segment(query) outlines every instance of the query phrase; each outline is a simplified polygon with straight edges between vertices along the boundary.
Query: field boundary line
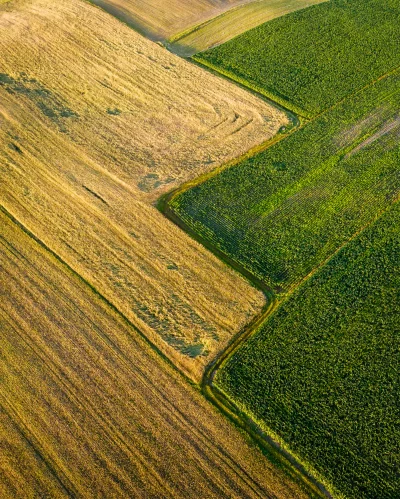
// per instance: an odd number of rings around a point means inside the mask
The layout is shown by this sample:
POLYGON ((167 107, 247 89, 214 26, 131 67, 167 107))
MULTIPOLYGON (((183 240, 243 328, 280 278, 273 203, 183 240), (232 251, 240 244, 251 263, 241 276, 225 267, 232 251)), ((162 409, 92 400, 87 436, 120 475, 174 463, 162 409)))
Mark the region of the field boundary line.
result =
MULTIPOLYGON (((189 383, 198 393, 201 392, 201 387, 189 378, 161 352, 157 352, 157 347, 112 304, 103 296, 88 282, 79 274, 65 262, 50 248, 36 236, 32 233, 2 205, 0 203, 0 211, 14 224, 19 228, 30 238, 61 267, 65 269, 83 287, 89 287, 90 291, 102 302, 107 306, 118 319, 123 321, 128 327, 134 331, 139 333, 139 338, 144 340, 147 347, 158 356, 161 355, 168 364, 173 368, 173 372, 181 377, 185 383, 189 383)), ((120 360, 128 371, 131 371, 131 364, 119 346, 109 338, 102 335, 98 335, 101 340, 120 360)), ((258 483, 254 482, 248 472, 244 470, 240 467, 240 463, 234 463, 238 469, 235 469, 235 473, 239 475, 242 481, 248 485, 255 493, 261 497, 263 492, 258 483)), ((54 475, 55 472, 50 459, 44 458, 41 450, 42 446, 35 447, 32 443, 35 451, 49 467, 54 475)), ((230 468, 234 469, 232 462, 226 452, 222 449, 220 449, 222 461, 230 468)), ((22 339, 34 353, 40 356, 42 360, 54 374, 56 374, 54 370, 42 355, 37 353, 32 345, 23 338, 22 339)), ((181 410, 175 409, 175 413, 174 417, 181 423, 187 426, 185 417, 181 410)), ((65 382, 61 380, 65 388, 68 392, 73 393, 75 389, 74 385, 71 381, 65 382)), ((203 438, 206 434, 200 429, 194 427, 191 429, 199 433, 203 438)), ((68 490, 68 495, 75 496, 70 490, 68 490)), ((211 452, 215 452, 212 447, 208 447, 211 452)), ((157 392, 162 393, 162 389, 157 389, 157 392)), ((25 427, 25 423, 21 420, 21 424, 25 427)), ((73 394, 75 401, 77 397, 73 394)), ((38 440, 33 435, 33 439, 38 440)), ((129 447, 127 443, 124 447, 129 447)), ((57 480, 60 480, 57 474, 57 480)), ((96 412, 92 407, 92 411, 96 412)), ((69 482, 68 478, 65 479, 69 482)))
POLYGON ((319 264, 301 280, 295 284, 279 299, 275 296, 269 307, 261 314, 256 318, 258 319, 248 325, 248 330, 243 332, 243 336, 235 337, 225 350, 220 353, 206 369, 202 382, 202 388, 204 395, 222 410, 228 417, 241 420, 241 424, 257 442, 265 445, 265 441, 284 455, 300 473, 317 486, 325 497, 333 499, 334 497, 324 484, 314 477, 313 470, 309 471, 299 458, 292 452, 281 445, 275 440, 273 434, 269 435, 267 431, 261 428, 258 423, 241 410, 226 394, 212 383, 217 372, 247 340, 257 333, 259 327, 268 320, 271 315, 296 291, 324 267, 338 254, 354 240, 358 237, 368 228, 373 225, 389 210, 399 201, 399 198, 378 212, 365 224, 323 261, 319 264))
POLYGON ((54 259, 83 285, 89 287, 92 292, 104 303, 111 309, 114 314, 134 331, 138 334, 141 339, 145 341, 146 345, 166 362, 177 373, 182 376, 185 381, 198 390, 199 386, 182 371, 135 325, 110 301, 103 295, 87 280, 76 271, 52 249, 32 232, 11 213, 4 205, 0 204, 0 211, 6 216, 28 236, 32 239, 54 259))
POLYGON ((212 73, 233 82, 257 95, 273 105, 299 117, 307 122, 311 122, 328 112, 334 109, 344 102, 353 97, 384 79, 395 74, 400 70, 400 66, 391 69, 353 92, 346 95, 341 99, 325 109, 314 115, 311 113, 299 107, 284 96, 282 96, 276 91, 265 89, 256 84, 241 77, 202 58, 201 52, 186 59, 186 60, 206 69, 212 73))
POLYGON ((227 265, 235 270, 248 280, 250 284, 261 290, 266 298, 266 303, 261 312, 254 317, 246 326, 233 337, 225 349, 220 352, 206 367, 201 383, 201 389, 204 396, 235 424, 245 430, 276 464, 276 459, 279 459, 279 464, 293 477, 293 467, 308 487, 317 493, 318 497, 333 499, 333 495, 295 455, 281 445, 251 418, 237 407, 236 403, 229 398, 212 383, 217 372, 242 345, 255 334, 260 326, 298 289, 310 279, 341 251, 392 207, 399 199, 395 200, 386 207, 378 212, 366 223, 355 232, 322 262, 315 267, 278 299, 273 290, 263 281, 255 276, 238 262, 227 255, 209 241, 205 239, 181 219, 169 204, 174 197, 197 184, 192 180, 189 186, 184 185, 163 196, 159 200, 158 208, 167 218, 223 261, 227 265))
MULTIPOLYGON (((171 52, 176 53, 172 49, 174 48, 169 45, 175 43, 206 26, 212 22, 223 17, 227 14, 231 12, 235 11, 243 7, 243 5, 249 5, 247 4, 239 4, 219 14, 204 21, 202 21, 184 30, 173 35, 165 41, 168 43, 167 48, 170 49, 171 47, 171 52)), ((253 3, 252 1, 248 3, 253 3)), ((257 2, 257 0, 254 1, 257 2)))
MULTIPOLYGON (((325 487, 307 471, 303 464, 271 437, 264 432, 257 424, 246 415, 218 389, 213 384, 213 380, 218 369, 249 339, 277 308, 280 304, 271 288, 264 282, 256 277, 239 263, 231 258, 202 237, 187 225, 174 211, 169 205, 168 195, 162 197, 159 201, 158 207, 165 216, 223 261, 226 265, 237 271, 253 286, 261 290, 266 298, 266 303, 260 313, 255 316, 245 327, 234 336, 226 347, 207 365, 200 385, 203 395, 237 426, 245 430, 274 464, 281 468, 290 476, 301 480, 313 497, 333 499, 333 497, 325 487)), ((172 198, 179 193, 179 188, 171 192, 172 198)))
MULTIPOLYGON (((236 425, 245 430, 275 464, 282 466, 293 478, 293 473, 301 477, 303 483, 319 497, 331 499, 335 498, 322 482, 316 478, 313 470, 309 471, 307 466, 291 452, 280 445, 272 436, 267 433, 220 390, 212 384, 217 371, 258 329, 277 309, 291 295, 302 285, 311 278, 348 244, 356 238, 366 229, 380 218, 398 199, 394 201, 378 212, 323 261, 314 268, 302 279, 290 287, 288 291, 278 299, 273 290, 262 280, 254 276, 252 272, 204 238, 187 224, 177 213, 170 204, 177 196, 219 174, 224 170, 252 157, 293 134, 329 111, 334 109, 346 101, 376 84, 380 81, 395 74, 400 70, 400 66, 389 71, 353 93, 348 95, 325 110, 309 119, 302 115, 296 116, 292 110, 268 96, 228 75, 221 72, 217 69, 205 64, 205 69, 231 81, 259 96, 287 113, 292 126, 287 133, 280 132, 272 138, 209 172, 187 182, 160 197, 156 203, 157 208, 170 220, 219 258, 228 266, 240 273, 249 283, 263 292, 266 299, 266 303, 261 312, 254 317, 242 330, 233 337, 225 349, 218 354, 206 367, 201 384, 202 394, 236 425)), ((191 57, 190 61, 203 68, 203 61, 191 57)))
POLYGON ((201 55, 193 55, 193 57, 186 59, 210 70, 216 74, 222 76, 230 81, 235 83, 249 90, 266 99, 277 107, 281 107, 307 120, 313 119, 313 116, 303 109, 299 107, 284 96, 282 96, 270 90, 264 89, 260 86, 245 79, 208 61, 202 58, 201 55))

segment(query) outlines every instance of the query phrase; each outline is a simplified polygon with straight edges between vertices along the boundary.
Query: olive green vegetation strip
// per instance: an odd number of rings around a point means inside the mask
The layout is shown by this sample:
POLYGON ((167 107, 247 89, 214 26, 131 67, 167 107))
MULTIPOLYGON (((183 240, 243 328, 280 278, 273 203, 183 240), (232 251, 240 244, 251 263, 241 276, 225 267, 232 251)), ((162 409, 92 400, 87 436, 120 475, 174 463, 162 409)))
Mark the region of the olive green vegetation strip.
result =
POLYGON ((171 51, 184 57, 188 57, 198 53, 223 44, 232 39, 253 28, 271 20, 285 15, 294 11, 303 9, 316 4, 326 1, 326 0, 254 0, 250 2, 242 3, 231 8, 222 13, 171 37, 166 43, 171 51))
POLYGON ((367 87, 352 94, 352 106, 348 105, 350 98, 337 104, 329 110, 334 113, 320 115, 285 137, 283 141, 255 156, 228 169, 220 169, 218 176, 214 176, 188 190, 182 189, 182 194, 171 201, 171 206, 194 230, 199 231, 221 250, 242 263, 246 268, 279 292, 287 291, 334 251, 336 247, 348 240, 357 229, 369 221, 375 213, 390 203, 389 195, 397 177, 397 166, 396 153, 391 151, 396 143, 395 133, 387 147, 388 163, 385 167, 387 181, 384 185, 385 191, 379 190, 373 180, 379 181, 380 162, 374 167, 364 168, 362 163, 372 164, 373 158, 366 149, 353 170, 339 167, 344 160, 370 136, 378 135, 381 127, 384 141, 386 125, 398 126, 399 117, 397 111, 400 95, 397 91, 400 73, 397 69, 382 76, 367 87), (305 201, 302 205, 296 197, 300 221, 304 219, 307 197, 302 195, 311 184, 316 189, 324 189, 325 180, 330 187, 329 196, 322 197, 317 206, 327 207, 325 220, 316 220, 317 225, 298 226, 287 224, 277 243, 277 251, 270 248, 266 234, 271 236, 281 229, 279 219, 276 224, 271 224, 268 218, 260 215, 273 212, 282 200, 291 199, 300 192, 305 201), (345 187, 344 199, 351 199, 350 194, 359 190, 357 179, 364 182, 374 197, 370 199, 359 194, 360 203, 366 207, 359 218, 356 198, 348 206, 354 215, 350 226, 346 221, 344 205, 335 193, 335 185, 345 187), (309 230, 301 250, 292 258, 289 253, 286 260, 291 273, 281 279, 271 262, 279 269, 279 252, 297 251, 298 229, 302 235, 309 230), (350 128, 364 122, 368 123, 360 131, 360 137, 348 138, 341 144, 336 142, 350 128), (329 214, 332 207, 342 216, 342 232, 336 232, 335 220, 329 214), (217 231, 229 225, 227 221, 236 223, 227 240, 217 231), (317 228, 320 221, 323 226, 323 235, 330 245, 320 243, 317 228), (290 166, 290 174, 280 173, 276 165, 290 166), (248 216, 258 219, 255 227, 248 225, 248 216), (232 194, 229 185, 236 186, 238 198, 232 194), (242 237, 247 241, 246 245, 235 246, 242 237), (316 249, 311 259, 306 248, 316 249), (263 184, 253 183, 256 176, 263 184), (248 208, 253 212, 249 215, 243 215, 248 208), (226 208, 233 204, 235 209, 226 208), (272 165, 266 169, 265 163, 272 165))
MULTIPOLYGON (((328 490, 311 475, 301 463, 268 435, 260 429, 258 425, 244 413, 239 410, 224 394, 213 385, 213 380, 217 371, 266 320, 275 310, 279 304, 273 292, 263 281, 258 279, 251 273, 237 262, 233 260, 194 231, 179 218, 169 205, 169 201, 180 193, 180 189, 177 189, 160 198, 157 207, 166 217, 196 240, 202 244, 225 263, 240 273, 254 286, 260 289, 266 297, 266 304, 260 313, 254 317, 246 327, 234 336, 228 345, 206 368, 201 384, 202 394, 238 427, 246 431, 258 445, 272 463, 286 472, 289 476, 306 489, 311 497, 333 498, 328 490)), ((187 190, 193 182, 183 185, 187 190)))
POLYGON ((227 163, 216 169, 182 185, 176 189, 164 195, 158 200, 157 207, 167 218, 204 246, 219 258, 227 265, 241 274, 254 286, 262 291, 266 298, 266 304, 260 313, 254 317, 248 325, 234 336, 226 348, 207 365, 201 384, 202 394, 238 427, 244 429, 258 445, 266 456, 277 466, 282 469, 292 478, 305 487, 311 497, 320 497, 332 499, 332 496, 326 488, 312 476, 300 462, 261 429, 254 421, 241 411, 219 390, 213 384, 214 376, 218 370, 240 347, 244 342, 254 334, 257 330, 275 310, 279 304, 274 292, 263 280, 259 279, 239 263, 220 250, 185 223, 170 206, 171 201, 185 191, 239 162, 256 154, 283 139, 298 129, 300 123, 297 119, 297 126, 285 134, 279 134, 274 138, 254 148, 238 158, 227 163))
POLYGON ((301 118, 310 119, 314 116, 313 113, 310 113, 293 103, 286 97, 280 94, 275 90, 270 90, 246 79, 241 77, 234 73, 203 58, 201 54, 190 57, 192 60, 198 63, 202 66, 206 67, 221 75, 222 75, 248 89, 249 89, 273 102, 297 115, 301 118))
MULTIPOLYGON (((203 377, 201 388, 204 396, 214 404, 223 413, 238 426, 246 430, 268 457, 276 464, 282 467, 291 475, 301 476, 308 488, 319 496, 332 498, 331 494, 323 484, 314 477, 313 471, 280 445, 269 435, 258 426, 247 414, 242 411, 220 390, 213 383, 216 372, 222 367, 246 340, 250 338, 283 301, 326 264, 346 246, 385 213, 391 205, 380 211, 323 261, 319 264, 299 282, 288 290, 279 302, 270 287, 261 279, 256 278, 254 274, 203 237, 181 219, 171 206, 172 201, 184 192, 196 186, 217 175, 224 170, 265 150, 317 119, 328 111, 319 114, 308 121, 291 117, 292 128, 285 133, 280 133, 274 138, 252 149, 245 154, 210 172, 182 185, 173 191, 161 197, 158 203, 159 210, 173 222, 230 266, 240 273, 256 287, 263 291, 267 300, 267 304, 259 315, 255 317, 247 327, 235 336, 225 350, 218 355, 208 366, 203 377)), ((339 106, 344 102, 380 81, 398 72, 399 67, 381 76, 369 84, 331 106, 329 111, 339 106)), ((247 82, 240 82, 242 86, 246 86, 247 82)), ((252 88, 253 93, 257 93, 256 89, 252 88)), ((220 72, 220 68, 216 68, 216 72, 220 72)), ((290 107, 285 103, 286 110, 290 107)), ((228 74, 222 76, 229 78, 228 74)), ((272 100, 269 95, 267 100, 272 100)), ((200 60, 195 62, 201 64, 200 60)))
MULTIPOLYGON (((203 21, 184 30, 170 37, 167 41, 167 46, 171 45, 185 38, 193 33, 202 29, 210 24, 214 23, 223 18, 228 14, 230 14, 235 11, 242 9, 243 5, 238 5, 220 14, 205 21, 203 21)), ((7 1, 9 0, 4 0, 7 1)))

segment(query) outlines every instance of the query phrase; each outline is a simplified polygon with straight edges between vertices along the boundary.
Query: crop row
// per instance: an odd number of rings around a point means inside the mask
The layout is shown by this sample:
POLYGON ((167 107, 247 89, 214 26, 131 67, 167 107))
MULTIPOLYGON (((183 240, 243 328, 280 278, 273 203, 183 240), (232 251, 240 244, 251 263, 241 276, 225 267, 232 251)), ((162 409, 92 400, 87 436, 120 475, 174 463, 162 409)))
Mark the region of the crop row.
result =
POLYGON ((271 96, 288 107, 306 116, 314 116, 400 65, 400 0, 333 0, 291 14, 261 25, 222 45, 204 52, 195 57, 198 61, 208 64, 271 96))
POLYGON ((397 202, 376 222, 335 256, 322 270, 296 291, 240 350, 234 354, 217 374, 216 384, 221 389, 264 428, 278 438, 336 492, 338 497, 394 499, 400 491, 400 463, 397 445, 400 439, 398 423, 399 414, 398 395, 400 388, 397 373, 400 357, 399 327, 400 307, 400 206, 397 202))
POLYGON ((399 195, 400 181, 398 167, 400 122, 397 112, 400 102, 399 73, 380 81, 314 121, 269 149, 228 169, 173 199, 171 206, 190 226, 277 291, 288 291, 328 258, 355 233, 370 221, 399 195))

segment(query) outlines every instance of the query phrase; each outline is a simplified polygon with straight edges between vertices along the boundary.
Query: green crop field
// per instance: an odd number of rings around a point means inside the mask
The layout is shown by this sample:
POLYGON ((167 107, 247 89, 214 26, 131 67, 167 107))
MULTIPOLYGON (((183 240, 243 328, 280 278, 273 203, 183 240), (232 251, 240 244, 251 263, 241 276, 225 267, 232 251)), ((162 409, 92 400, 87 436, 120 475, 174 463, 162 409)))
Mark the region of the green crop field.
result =
POLYGON ((398 496, 400 490, 399 419, 399 378, 397 372, 400 359, 400 294, 400 206, 397 202, 377 221, 341 251, 317 274, 295 292, 259 330, 227 363, 217 374, 216 384, 244 410, 255 418, 260 425, 279 439, 322 477, 325 482, 333 485, 338 497, 392 499, 398 496))
POLYGON ((222 45, 199 54, 195 59, 220 71, 263 93, 302 115, 309 117, 317 114, 400 65, 400 0, 332 0, 291 14, 264 24, 222 45))
POLYGON ((285 292, 291 289, 331 255, 353 235, 398 197, 400 186, 399 162, 400 106, 400 73, 379 81, 263 152, 228 169, 172 199, 171 207, 189 226, 276 291, 285 292))
POLYGON ((194 54, 219 45, 259 25, 278 17, 283 16, 291 12, 326 1, 327 0, 257 0, 234 7, 219 15, 208 20, 202 24, 197 25, 183 33, 172 37, 170 40, 169 48, 174 52, 182 56, 188 57, 194 54))
POLYGON ((0 498, 123 497, 310 499, 400 499, 400 410, 398 369, 400 349, 400 0, 0 0, 0 498))

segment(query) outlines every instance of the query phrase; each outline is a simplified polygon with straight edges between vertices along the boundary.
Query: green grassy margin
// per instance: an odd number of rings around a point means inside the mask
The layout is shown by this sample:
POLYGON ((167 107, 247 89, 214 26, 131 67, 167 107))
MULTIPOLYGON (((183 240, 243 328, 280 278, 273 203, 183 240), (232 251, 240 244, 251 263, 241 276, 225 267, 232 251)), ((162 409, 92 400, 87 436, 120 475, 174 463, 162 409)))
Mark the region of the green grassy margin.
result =
POLYGON ((192 60, 200 64, 201 66, 209 68, 217 73, 226 77, 230 80, 240 84, 242 86, 249 90, 249 89, 261 96, 265 97, 269 100, 274 102, 276 107, 276 104, 294 113, 299 117, 309 120, 314 117, 314 115, 299 107, 284 96, 276 92, 271 91, 261 87, 229 71, 217 66, 202 58, 201 53, 191 57, 192 60))
POLYGON ((227 80, 233 81, 243 88, 282 110, 288 115, 291 125, 285 130, 280 130, 275 137, 251 149, 244 154, 196 178, 161 196, 155 205, 160 212, 194 239, 204 246, 227 265, 241 274, 250 284, 263 292, 266 298, 266 304, 260 313, 241 331, 234 336, 226 348, 213 359, 206 367, 201 384, 201 390, 204 396, 238 427, 246 432, 273 464, 282 469, 299 484, 299 480, 311 497, 326 498, 342 497, 314 471, 312 467, 298 458, 285 447, 284 442, 280 443, 275 435, 267 433, 220 390, 212 383, 217 370, 239 349, 242 344, 256 332, 261 324, 270 317, 284 300, 319 270, 344 247, 378 219, 387 209, 380 212, 325 260, 319 264, 306 276, 283 295, 278 295, 261 280, 255 277, 252 273, 204 238, 184 222, 169 204, 175 197, 217 175, 223 170, 251 157, 277 143, 340 104, 369 87, 399 71, 400 67, 395 68, 337 102, 333 106, 314 116, 309 115, 286 100, 255 86, 251 86, 247 81, 220 69, 194 55, 189 61, 227 80))

